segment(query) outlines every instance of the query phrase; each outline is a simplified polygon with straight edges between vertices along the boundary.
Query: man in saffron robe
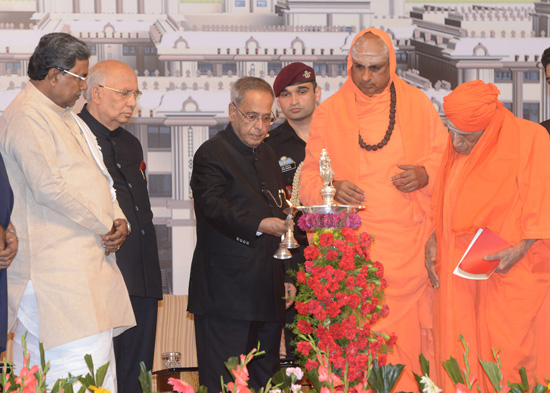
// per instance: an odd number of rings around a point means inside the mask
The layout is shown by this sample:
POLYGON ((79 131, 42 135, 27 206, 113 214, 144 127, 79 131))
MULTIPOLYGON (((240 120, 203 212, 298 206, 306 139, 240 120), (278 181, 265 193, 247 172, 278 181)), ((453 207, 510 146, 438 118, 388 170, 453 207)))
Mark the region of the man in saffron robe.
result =
MULTIPOLYGON (((484 392, 489 390, 489 382, 479 364, 478 357, 493 362, 492 348, 500 351, 504 381, 520 382, 518 369, 525 367, 531 382, 550 376, 548 364, 550 349, 548 334, 550 271, 549 259, 550 255, 550 167, 546 164, 550 153, 550 141, 544 128, 535 123, 517 118, 502 105, 498 98, 499 90, 492 84, 476 80, 460 85, 444 99, 443 105, 448 121, 450 133, 435 187, 433 202, 436 232, 429 239, 426 246, 426 267, 435 290, 434 303, 434 328, 436 365, 452 356, 461 362, 464 350, 458 337, 461 333, 469 345, 470 365, 470 379, 476 378, 484 392), (483 258, 488 261, 501 260, 496 270, 487 280, 470 280, 453 275, 453 271, 479 228, 488 228, 510 243, 510 247, 483 258)), ((446 391, 453 390, 451 381, 442 368, 438 367, 438 384, 446 391)))
POLYGON ((412 376, 412 370, 420 374, 419 355, 422 351, 429 357, 431 351, 431 288, 423 270, 423 242, 430 236, 429 205, 434 180, 444 147, 446 131, 430 99, 420 90, 409 85, 396 75, 396 57, 390 37, 379 29, 366 29, 357 35, 352 44, 347 69, 349 78, 339 91, 322 103, 315 112, 306 151, 306 158, 301 175, 300 198, 303 205, 313 205, 321 203, 320 189, 322 185, 318 164, 321 150, 326 148, 335 174, 336 201, 343 204, 366 204, 367 208, 359 212, 362 222, 360 230, 369 233, 375 240, 371 248, 371 258, 383 263, 388 286, 385 301, 390 307, 389 316, 379 321, 372 329, 388 333, 395 332, 398 336, 395 349, 388 357, 388 362, 405 364, 407 372, 402 376, 396 390, 414 391, 418 388, 412 376))

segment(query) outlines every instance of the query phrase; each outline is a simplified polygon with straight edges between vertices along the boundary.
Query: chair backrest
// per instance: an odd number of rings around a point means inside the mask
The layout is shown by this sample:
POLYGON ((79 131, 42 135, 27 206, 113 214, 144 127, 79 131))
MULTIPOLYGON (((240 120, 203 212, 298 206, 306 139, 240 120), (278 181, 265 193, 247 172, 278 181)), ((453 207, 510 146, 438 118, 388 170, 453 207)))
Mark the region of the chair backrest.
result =
POLYGON ((195 332, 193 316, 186 311, 188 299, 188 295, 164 295, 162 301, 159 301, 153 370, 155 371, 164 369, 161 356, 163 352, 179 352, 182 354, 181 367, 198 367, 195 337, 195 332))
POLYGON ((8 337, 7 341, 6 350, 5 352, 0 353, 0 362, 13 362, 13 357, 14 337, 14 333, 8 333, 8 337))

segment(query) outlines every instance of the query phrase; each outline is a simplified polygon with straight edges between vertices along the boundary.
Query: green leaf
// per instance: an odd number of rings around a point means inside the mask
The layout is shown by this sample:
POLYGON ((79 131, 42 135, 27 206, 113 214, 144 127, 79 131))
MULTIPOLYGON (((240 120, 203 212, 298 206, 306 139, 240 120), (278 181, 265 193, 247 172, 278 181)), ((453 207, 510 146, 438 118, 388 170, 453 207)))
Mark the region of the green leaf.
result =
POLYGON ((63 381, 62 379, 58 379, 54 384, 50 392, 51 393, 59 393, 62 387, 63 381))
POLYGON ((532 391, 532 393, 546 393, 548 390, 547 386, 542 385, 539 383, 537 383, 534 387, 532 391))
POLYGON ((422 373, 422 374, 428 376, 429 378, 429 362, 422 353, 421 355, 420 353, 419 357, 422 373))
POLYGON ((73 385, 64 385, 63 388, 63 393, 74 393, 73 385))
POLYGON ((457 360, 451 356, 449 360, 442 362, 445 369, 447 373, 455 386, 458 382, 459 383, 465 384, 462 373, 461 373, 457 360))
POLYGON ((229 371, 231 376, 233 377, 233 375, 232 371, 237 369, 237 367, 239 364, 239 358, 235 357, 231 357, 224 363, 226 367, 229 371))
MULTIPOLYGON (((69 372, 69 376, 66 378, 58 380, 61 382, 61 387, 64 389, 64 393, 74 393, 74 391, 73 384, 78 381, 78 377, 74 376, 70 373, 69 372)), ((85 392, 86 388, 82 386, 80 390, 84 389, 85 392)))
POLYGON ((497 364, 492 362, 487 361, 483 361, 479 359, 480 363, 488 377, 495 391, 500 392, 500 383, 502 378, 497 364))
POLYGON ((90 354, 86 354, 84 357, 86 363, 90 373, 93 377, 94 372, 94 368, 92 356, 90 354))
POLYGON ((524 389, 526 391, 528 390, 529 386, 529 384, 525 367, 522 367, 519 371, 524 389))
POLYGON ((100 387, 102 386, 109 366, 109 362, 108 362, 102 366, 97 370, 96 375, 95 382, 97 383, 96 387, 100 387))
POLYGON ((512 383, 514 384, 509 383, 509 387, 510 387, 509 393, 525 393, 525 391, 526 390, 522 389, 521 384, 517 383, 512 383))
POLYGON ((82 383, 83 387, 85 387, 85 390, 89 388, 88 387, 92 385, 95 386, 93 379, 93 377, 89 374, 85 375, 87 376, 79 376, 77 377, 79 382, 82 383))
POLYGON ((143 393, 151 393, 152 391, 152 373, 149 369, 148 371, 145 364, 142 360, 140 363, 140 369, 139 380, 142 392, 143 393))
POLYGON ((418 375, 417 374, 413 372, 413 374, 414 376, 420 391, 422 392, 424 389, 425 388, 425 384, 421 382, 421 380, 422 376, 418 375))
POLYGON ((288 391, 291 389, 292 381, 291 377, 287 375, 286 374, 286 369, 282 368, 273 376, 272 380, 272 384, 282 391, 288 391))
POLYGON ((74 393, 74 390, 72 385, 68 385, 70 386, 64 386, 64 393, 74 393))
POLYGON ((196 393, 208 393, 208 390, 206 386, 202 385, 198 388, 198 389, 196 393))
POLYGON ((385 366, 378 366, 378 361, 374 360, 371 374, 368 380, 371 387, 378 393, 391 393, 405 366, 403 365, 394 365, 390 364, 385 366))
POLYGON ((317 368, 315 368, 311 370, 305 373, 305 374, 318 392, 320 392, 322 386, 320 381, 319 380, 319 376, 317 368))
POLYGON ((46 369, 45 353, 44 349, 43 344, 42 342, 39 342, 40 359, 41 363, 41 369, 44 370, 46 369))

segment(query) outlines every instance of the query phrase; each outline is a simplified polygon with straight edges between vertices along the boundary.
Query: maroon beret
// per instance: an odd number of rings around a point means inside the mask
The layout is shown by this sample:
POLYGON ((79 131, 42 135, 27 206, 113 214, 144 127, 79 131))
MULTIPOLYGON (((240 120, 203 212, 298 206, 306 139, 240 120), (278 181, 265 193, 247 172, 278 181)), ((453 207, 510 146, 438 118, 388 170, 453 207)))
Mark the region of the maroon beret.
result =
POLYGON ((315 82, 315 72, 313 68, 303 63, 299 62, 294 62, 284 67, 278 74, 274 82, 273 87, 274 93, 277 98, 280 94, 287 86, 299 84, 307 82, 315 82))

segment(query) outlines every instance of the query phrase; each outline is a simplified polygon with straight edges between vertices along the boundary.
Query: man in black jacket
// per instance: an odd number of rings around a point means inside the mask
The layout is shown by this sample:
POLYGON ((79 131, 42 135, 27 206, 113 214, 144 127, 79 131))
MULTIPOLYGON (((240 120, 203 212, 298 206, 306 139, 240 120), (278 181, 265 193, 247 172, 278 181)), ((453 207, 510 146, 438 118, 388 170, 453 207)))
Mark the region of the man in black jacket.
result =
POLYGON ((114 338, 118 392, 136 393, 141 391, 139 383, 139 364, 142 360, 150 371, 152 367, 156 329, 158 300, 162 298, 162 289, 157 244, 153 219, 147 188, 142 148, 138 139, 120 126, 129 121, 141 93, 138 89, 137 77, 132 69, 124 63, 109 60, 97 63, 90 71, 87 82, 88 86, 86 97, 88 102, 79 115, 93 132, 102 151, 104 162, 113 180, 119 204, 129 223, 129 235, 116 254, 117 263, 123 275, 130 297, 136 320, 137 326, 114 338))
MULTIPOLYGON (((281 110, 286 119, 284 123, 269 132, 269 136, 265 141, 274 151, 278 159, 289 199, 293 194, 293 186, 298 167, 305 158, 305 148, 308 138, 314 111, 321 98, 321 88, 317 86, 315 72, 313 68, 301 62, 294 62, 284 67, 278 74, 273 84, 274 94, 281 110)), ((294 271, 298 271, 300 265, 304 263, 303 251, 308 244, 306 232, 295 226, 294 232, 295 238, 300 245, 299 248, 291 250, 292 256, 289 267, 294 271)), ((295 347, 291 344, 295 337, 291 329, 285 326, 284 333, 287 359, 295 359, 295 347)), ((285 320, 286 324, 293 324, 296 312, 295 307, 290 307, 287 311, 285 320)), ((302 214, 298 213, 295 216, 295 223, 302 214)))
POLYGON ((228 107, 230 124, 222 131, 199 147, 194 157, 191 181, 197 224, 197 242, 192 262, 189 292, 189 311, 195 314, 195 321, 200 383, 206 385, 211 393, 220 391, 220 374, 226 383, 232 380, 223 363, 230 357, 245 354, 257 346, 258 341, 266 354, 261 358, 255 358, 249 366, 250 386, 258 390, 279 368, 279 349, 285 310, 285 290, 295 293, 294 285, 285 282, 284 263, 272 257, 286 229, 283 210, 286 206, 283 181, 275 154, 263 141, 274 118, 272 113, 273 93, 269 84, 259 78, 245 77, 236 81, 231 88, 231 102, 228 107))

